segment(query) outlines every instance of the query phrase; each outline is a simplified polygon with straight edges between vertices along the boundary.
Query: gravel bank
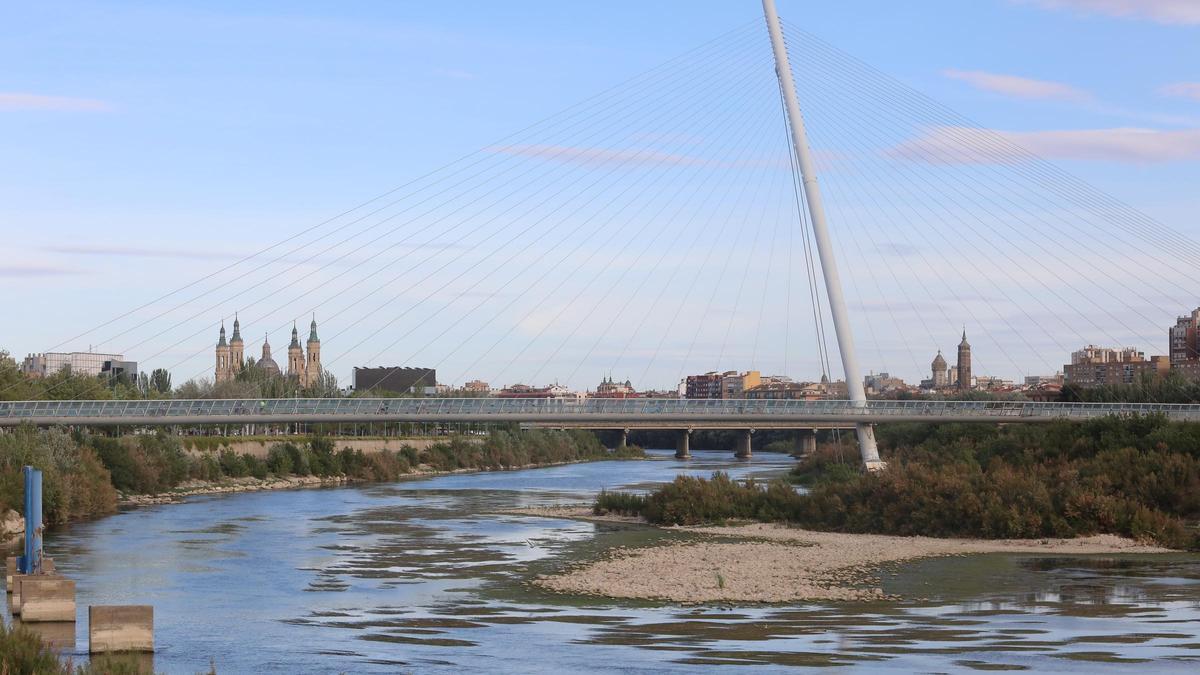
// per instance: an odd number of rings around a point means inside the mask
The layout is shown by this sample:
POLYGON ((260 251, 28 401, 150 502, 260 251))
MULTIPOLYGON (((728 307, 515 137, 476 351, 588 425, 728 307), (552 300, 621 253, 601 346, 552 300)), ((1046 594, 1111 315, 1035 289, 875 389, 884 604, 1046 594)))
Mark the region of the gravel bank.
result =
MULTIPOLYGON (((631 599, 652 599, 679 602, 731 602, 852 601, 897 599, 879 589, 879 568, 882 564, 928 557, 999 552, 1048 554, 1165 553, 1171 551, 1109 534, 1074 539, 1006 540, 950 539, 815 532, 771 524, 756 523, 736 526, 671 528, 708 535, 705 539, 689 542, 669 542, 659 546, 617 550, 605 558, 556 575, 538 577, 536 585, 559 592, 631 599)), ((515 510, 525 515, 625 522, 635 519, 592 516, 588 507, 515 510)))

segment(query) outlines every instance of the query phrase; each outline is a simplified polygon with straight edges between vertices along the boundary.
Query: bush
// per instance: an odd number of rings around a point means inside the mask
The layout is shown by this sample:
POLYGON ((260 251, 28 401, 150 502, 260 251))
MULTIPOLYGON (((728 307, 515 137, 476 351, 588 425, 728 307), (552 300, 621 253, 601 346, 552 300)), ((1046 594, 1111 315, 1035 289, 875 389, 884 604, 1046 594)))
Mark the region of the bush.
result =
POLYGON ((249 470, 242 456, 236 453, 231 449, 227 448, 219 451, 218 460, 220 474, 224 476, 236 478, 244 477, 249 474, 249 470))
POLYGON ((610 492, 606 490, 602 490, 596 499, 593 510, 596 515, 615 514, 629 516, 642 515, 646 505, 646 496, 620 492, 610 492))
POLYGON ((1009 538, 1069 537, 1102 533, 1118 534, 1175 548, 1200 549, 1200 538, 1194 525, 1200 518, 1200 424, 1169 422, 1160 416, 1122 419, 1109 418, 1081 423, 1006 426, 910 424, 879 427, 880 446, 889 468, 881 472, 863 473, 858 468, 857 452, 826 445, 800 463, 789 477, 811 485, 808 494, 799 494, 779 482, 738 484, 722 473, 707 479, 680 477, 641 500, 631 495, 602 493, 595 509, 642 514, 650 523, 693 524, 739 518, 789 522, 816 529, 910 535, 1009 538))
POLYGON ((273 474, 280 477, 290 475, 293 470, 292 454, 286 446, 277 444, 269 448, 266 464, 266 468, 273 474))
POLYGON ((29 427, 20 427, 12 433, 0 434, 0 507, 22 510, 24 497, 23 466, 29 465, 43 471, 43 511, 45 521, 49 526, 114 512, 116 508, 116 494, 110 474, 92 448, 80 442, 80 438, 59 429, 39 430, 29 427))
POLYGON ((0 620, 0 673, 25 674, 59 673, 70 672, 58 659, 54 652, 42 642, 38 636, 24 628, 9 628, 0 620))

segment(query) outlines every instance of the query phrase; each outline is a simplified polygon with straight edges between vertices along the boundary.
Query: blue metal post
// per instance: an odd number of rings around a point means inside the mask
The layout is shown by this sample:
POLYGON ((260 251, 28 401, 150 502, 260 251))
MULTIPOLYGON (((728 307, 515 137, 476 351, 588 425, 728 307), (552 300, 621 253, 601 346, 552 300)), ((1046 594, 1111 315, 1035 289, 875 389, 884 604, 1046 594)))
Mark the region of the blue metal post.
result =
POLYGON ((24 466, 24 475, 25 493, 24 498, 25 538, 24 555, 18 559, 18 569, 23 574, 32 574, 40 570, 42 558, 42 472, 30 466, 24 466))

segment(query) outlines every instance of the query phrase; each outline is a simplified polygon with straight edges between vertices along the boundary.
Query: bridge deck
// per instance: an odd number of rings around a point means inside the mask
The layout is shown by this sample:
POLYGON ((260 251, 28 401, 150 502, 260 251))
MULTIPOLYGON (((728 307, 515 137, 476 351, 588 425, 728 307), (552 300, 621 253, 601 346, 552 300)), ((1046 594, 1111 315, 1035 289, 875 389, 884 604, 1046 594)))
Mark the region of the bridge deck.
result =
POLYGON ((845 401, 630 399, 499 399, 495 398, 405 399, 386 398, 294 399, 55 401, 0 402, 0 427, 27 423, 37 425, 157 425, 374 422, 464 422, 487 423, 517 422, 545 426, 592 428, 786 428, 843 427, 859 422, 946 421, 1032 423, 1062 419, 1081 420, 1113 415, 1162 414, 1177 421, 1200 421, 1200 404, 1118 403, 1049 403, 1010 401, 868 401, 865 407, 845 401))

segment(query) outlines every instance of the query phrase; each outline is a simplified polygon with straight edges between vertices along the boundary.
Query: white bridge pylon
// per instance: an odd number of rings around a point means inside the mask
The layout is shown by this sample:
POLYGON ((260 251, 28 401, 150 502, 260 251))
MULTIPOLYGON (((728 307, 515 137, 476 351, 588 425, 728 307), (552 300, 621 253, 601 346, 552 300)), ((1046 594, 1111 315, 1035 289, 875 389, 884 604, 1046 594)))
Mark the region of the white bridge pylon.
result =
MULTIPOLYGON (((811 157, 803 117, 798 103, 787 51, 774 0, 763 0, 764 14, 772 46, 781 93, 783 97, 791 140, 810 217, 841 358, 850 401, 865 408, 867 404, 862 375, 858 363, 845 300, 829 234, 819 186, 811 157)), ((878 470, 885 467, 878 454, 873 425, 859 422, 855 427, 861 458, 867 470, 878 470)))

